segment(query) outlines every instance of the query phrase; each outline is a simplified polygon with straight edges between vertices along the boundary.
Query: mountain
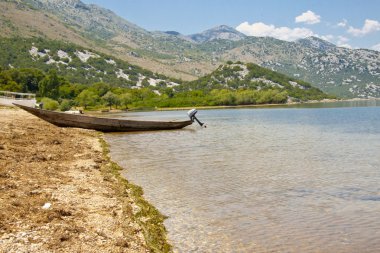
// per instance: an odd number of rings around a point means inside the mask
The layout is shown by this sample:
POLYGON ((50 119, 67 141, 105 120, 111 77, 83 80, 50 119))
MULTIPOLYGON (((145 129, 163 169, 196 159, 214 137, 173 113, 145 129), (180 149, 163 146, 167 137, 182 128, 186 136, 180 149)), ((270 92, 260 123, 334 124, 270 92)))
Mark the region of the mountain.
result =
MULTIPOLYGON (((26 38, 11 38, 0 40, 0 68, 3 67, 19 69, 32 68, 38 69, 47 72, 54 70, 70 82, 89 85, 99 82, 104 82, 110 84, 114 87, 118 87, 135 89, 148 87, 152 90, 157 92, 161 89, 168 88, 172 88, 180 85, 182 81, 171 78, 158 74, 121 60, 115 57, 70 43, 39 38, 40 39, 26 38)), ((5 82, 0 77, 0 86, 5 82)))
POLYGON ((182 35, 178 32, 176 31, 165 31, 164 33, 171 35, 178 36, 182 35))
POLYGON ((247 36, 233 28, 225 25, 222 25, 205 31, 201 33, 191 35, 187 36, 192 40, 198 43, 209 42, 209 41, 218 40, 224 40, 239 41, 247 37, 247 36))
POLYGON ((315 37, 311 37, 293 42, 283 41, 268 37, 257 37, 245 36, 229 26, 220 26, 198 34, 187 36, 174 32, 150 32, 119 17, 113 12, 92 4, 85 4, 78 0, 0 0, 0 8, 5 11, 0 14, 0 21, 1 37, 39 37, 66 41, 107 54, 158 73, 185 80, 193 80, 212 72, 220 65, 230 60, 235 61, 251 62, 309 82, 326 92, 345 97, 380 97, 380 53, 372 50, 342 48, 315 37))
POLYGON ((124 33, 132 36, 138 33, 140 37, 148 34, 148 32, 141 28, 121 18, 111 11, 97 6, 93 4, 86 4, 78 0, 25 0, 24 2, 28 3, 38 9, 50 12, 54 14, 64 21, 66 25, 77 27, 88 36, 97 39, 110 39, 124 33))
POLYGON ((119 17, 110 11, 95 5, 88 5, 78 0, 0 0, 0 9, 4 10, 0 16, 0 28, 2 31, 0 37, 39 37, 70 42, 108 54, 137 65, 142 66, 156 72, 187 80, 195 78, 194 74, 172 67, 168 67, 168 63, 176 59, 180 60, 184 58, 184 53, 185 49, 191 47, 191 43, 186 39, 179 38, 168 34, 149 32, 119 17), (173 54, 173 49, 177 49, 174 57, 173 54))
MULTIPOLYGON (((136 89, 147 88, 156 95, 169 94, 173 97, 177 94, 181 94, 187 98, 184 102, 174 98, 175 105, 180 105, 184 103, 188 106, 192 106, 192 99, 197 99, 198 105, 206 105, 210 103, 214 105, 225 105, 267 103, 283 103, 289 99, 293 101, 328 98, 328 96, 318 89, 307 83, 270 70, 251 63, 245 64, 240 62, 221 65, 212 73, 192 82, 186 82, 167 77, 150 71, 108 55, 69 43, 44 39, 9 38, 0 40, 0 65, 8 68, 0 76, 0 89, 5 87, 9 90, 26 92, 31 91, 28 87, 32 87, 35 93, 40 84, 36 80, 44 74, 39 74, 34 70, 41 70, 45 73, 50 73, 52 70, 73 84, 89 87, 97 83, 106 83, 115 88, 121 88, 136 89), (235 96, 236 100, 220 101, 217 96, 218 90, 224 94, 228 93, 230 98, 235 96), (237 99, 248 92, 252 98, 242 101, 237 99)), ((155 100, 166 103, 165 96, 155 100)), ((154 100, 151 101, 153 107, 154 100)))
POLYGON ((266 37, 268 38, 249 37, 240 45, 236 45, 234 49, 224 51, 222 58, 234 60, 241 60, 247 62, 254 62, 260 65, 309 82, 326 92, 345 97, 380 97, 380 52, 364 49, 351 49, 339 47, 315 37, 311 37, 301 40, 293 42, 288 42, 266 37))
POLYGON ((324 51, 332 49, 336 47, 335 45, 331 43, 321 39, 314 36, 312 36, 307 38, 301 39, 300 39, 296 42, 306 48, 315 48, 313 49, 324 51))

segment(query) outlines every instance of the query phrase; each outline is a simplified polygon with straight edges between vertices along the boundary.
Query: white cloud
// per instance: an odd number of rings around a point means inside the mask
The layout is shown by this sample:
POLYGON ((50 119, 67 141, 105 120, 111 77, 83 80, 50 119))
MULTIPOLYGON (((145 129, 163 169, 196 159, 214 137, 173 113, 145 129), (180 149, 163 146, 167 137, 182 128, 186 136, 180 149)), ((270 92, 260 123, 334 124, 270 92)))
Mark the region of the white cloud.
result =
MULTIPOLYGON (((349 44, 347 43, 351 40, 349 38, 342 36, 336 36, 329 34, 327 35, 326 35, 319 36, 320 39, 326 40, 334 44, 339 47, 343 47, 352 49, 353 47, 349 44)), ((314 35, 316 36, 318 37, 318 36, 319 35, 314 35)))
POLYGON ((333 42, 335 37, 334 35, 324 35, 319 37, 322 39, 330 42, 333 42))
POLYGON ((346 43, 347 44, 341 44, 336 46, 341 47, 342 47, 350 49, 354 48, 352 46, 346 43))
POLYGON ((339 47, 343 47, 351 49, 354 48, 349 44, 347 43, 351 40, 349 38, 342 36, 338 36, 337 39, 336 45, 339 47))
POLYGON ((345 19, 344 19, 336 25, 339 27, 347 27, 348 21, 345 19))
MULTIPOLYGON (((339 47, 343 47, 352 49, 353 47, 349 44, 347 43, 351 40, 349 38, 342 36, 327 35, 319 36, 319 39, 320 38, 324 40, 328 41, 334 44, 339 47)), ((314 36, 316 36, 318 37, 317 35, 314 36)))
POLYGON ((374 51, 375 50, 380 51, 380 43, 378 44, 377 44, 371 47, 374 51))
POLYGON ((321 16, 320 16, 309 10, 308 10, 295 18, 295 22, 298 23, 315 24, 320 23, 321 16))
POLYGON ((304 28, 298 28, 280 27, 276 27, 273 25, 268 25, 261 22, 250 24, 248 22, 244 22, 235 28, 239 31, 249 36, 267 37, 273 37, 281 40, 292 41, 303 38, 315 35, 310 29, 304 28))
POLYGON ((380 31, 380 24, 378 21, 374 20, 366 19, 364 24, 362 28, 361 29, 350 26, 348 30, 348 33, 352 34, 354 36, 358 37, 366 35, 373 32, 380 31))
POLYGON ((347 43, 350 39, 349 39, 346 37, 342 36, 338 36, 338 40, 337 43, 338 45, 347 43))

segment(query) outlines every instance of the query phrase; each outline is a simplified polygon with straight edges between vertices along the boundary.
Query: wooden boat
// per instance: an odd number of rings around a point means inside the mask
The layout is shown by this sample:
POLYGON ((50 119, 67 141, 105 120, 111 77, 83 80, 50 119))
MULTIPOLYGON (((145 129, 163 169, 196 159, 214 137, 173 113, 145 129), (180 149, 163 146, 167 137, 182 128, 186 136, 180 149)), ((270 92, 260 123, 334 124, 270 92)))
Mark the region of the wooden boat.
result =
POLYGON ((46 121, 60 127, 72 127, 90 129, 106 132, 118 132, 141 131, 180 129, 192 124, 193 120, 179 121, 146 121, 130 120, 107 118, 103 118, 88 116, 81 114, 70 114, 59 112, 44 110, 22 105, 14 103, 14 105, 46 121))

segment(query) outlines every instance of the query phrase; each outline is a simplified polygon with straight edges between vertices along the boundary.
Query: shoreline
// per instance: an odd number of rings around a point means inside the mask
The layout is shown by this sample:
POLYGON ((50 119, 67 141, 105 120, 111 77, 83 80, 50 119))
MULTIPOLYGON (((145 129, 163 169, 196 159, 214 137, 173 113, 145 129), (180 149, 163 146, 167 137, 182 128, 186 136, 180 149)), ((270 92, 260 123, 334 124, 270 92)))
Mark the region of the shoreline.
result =
POLYGON ((204 110, 221 109, 232 109, 255 108, 263 108, 288 107, 302 105, 325 104, 335 103, 340 102, 349 102, 372 101, 380 101, 380 98, 354 98, 350 99, 331 99, 317 100, 313 100, 302 102, 295 102, 280 104, 264 104, 242 105, 220 106, 205 106, 183 107, 174 107, 156 108, 155 111, 172 111, 189 110, 195 108, 204 110))
POLYGON ((114 109, 103 112, 99 110, 86 110, 85 112, 91 115, 98 115, 118 113, 129 112, 140 112, 163 111, 175 111, 190 110, 194 108, 201 110, 224 109, 233 109, 256 108, 277 108, 275 107, 283 108, 295 106, 309 105, 322 104, 327 104, 343 102, 352 102, 375 101, 380 101, 380 98, 353 98, 351 99, 333 99, 315 100, 311 100, 303 102, 293 102, 281 104, 256 104, 248 105, 212 106, 203 106, 181 107, 168 107, 156 108, 134 109, 126 110, 118 109, 114 109))
POLYGON ((117 188, 119 186, 120 194, 130 196, 133 202, 128 202, 131 204, 132 212, 131 216, 143 230, 145 241, 149 249, 154 252, 171 252, 172 247, 168 242, 167 235, 167 231, 164 225, 163 226, 164 221, 167 217, 161 214, 154 206, 144 199, 144 193, 142 187, 139 186, 132 183, 126 178, 121 175, 120 171, 125 170, 110 158, 109 144, 103 139, 103 133, 99 133, 100 135, 99 140, 103 151, 103 155, 108 163, 108 167, 106 173, 112 174, 117 181, 117 188))
POLYGON ((60 128, 43 121, 32 115, 18 109, 0 106, 0 183, 0 197, 2 205, 0 212, 0 252, 49 252, 53 251, 66 252, 166 252, 172 250, 166 236, 166 230, 163 224, 165 217, 144 199, 141 187, 132 184, 120 174, 121 167, 110 159, 108 146, 101 133, 91 130, 68 128, 60 128))

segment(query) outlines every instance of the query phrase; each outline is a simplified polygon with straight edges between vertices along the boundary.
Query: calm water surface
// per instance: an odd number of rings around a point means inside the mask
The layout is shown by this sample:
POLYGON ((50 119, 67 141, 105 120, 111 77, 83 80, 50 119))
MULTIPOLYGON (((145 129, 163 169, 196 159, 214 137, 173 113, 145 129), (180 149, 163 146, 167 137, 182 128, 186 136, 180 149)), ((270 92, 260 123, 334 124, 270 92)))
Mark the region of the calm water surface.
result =
MULTIPOLYGON (((222 110, 205 110, 198 113, 199 118, 207 122, 209 128, 201 129, 195 124, 183 130, 125 134, 109 134, 105 136, 111 146, 111 157, 126 169, 125 176, 144 188, 146 198, 168 217, 165 223, 176 251, 183 252, 380 252, 380 107, 371 107, 331 108, 289 108, 222 110)), ((134 113, 127 117, 161 118, 185 118, 185 112, 170 112, 134 113)))

